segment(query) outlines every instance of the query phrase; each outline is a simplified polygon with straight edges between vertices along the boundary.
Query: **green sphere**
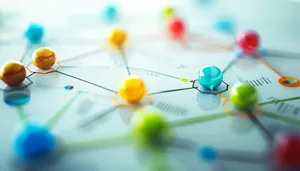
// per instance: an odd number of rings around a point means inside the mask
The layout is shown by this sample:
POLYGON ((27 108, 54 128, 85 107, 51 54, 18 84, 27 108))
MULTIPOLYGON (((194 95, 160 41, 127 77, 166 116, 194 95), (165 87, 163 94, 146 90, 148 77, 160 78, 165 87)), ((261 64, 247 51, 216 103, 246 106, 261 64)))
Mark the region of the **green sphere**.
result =
POLYGON ((172 7, 168 7, 166 8, 165 8, 162 15, 163 19, 165 19, 165 20, 170 18, 174 16, 175 15, 175 11, 172 7))
POLYGON ((253 108, 257 103, 258 101, 259 96, 257 90, 252 86, 248 84, 241 83, 237 83, 231 88, 230 93, 230 97, 231 101, 235 108, 245 110, 253 108))
POLYGON ((166 120, 159 113, 143 114, 137 113, 139 114, 136 114, 134 119, 133 122, 133 133, 135 140, 136 144, 140 147, 149 148, 157 147, 161 147, 168 143, 171 137, 171 133, 166 120))

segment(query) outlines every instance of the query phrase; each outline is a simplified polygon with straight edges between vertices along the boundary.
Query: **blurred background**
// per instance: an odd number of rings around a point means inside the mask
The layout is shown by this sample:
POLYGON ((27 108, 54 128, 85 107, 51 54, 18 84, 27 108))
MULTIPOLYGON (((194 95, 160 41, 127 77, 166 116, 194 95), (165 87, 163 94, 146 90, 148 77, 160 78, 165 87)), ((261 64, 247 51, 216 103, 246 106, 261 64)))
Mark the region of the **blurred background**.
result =
POLYGON ((48 33, 52 33, 56 36, 60 36, 57 32, 64 30, 89 29, 96 27, 112 27, 103 24, 101 21, 101 13, 104 7, 108 4, 115 4, 118 8, 120 14, 118 24, 124 27, 139 26, 143 23, 143 27, 135 30, 146 32, 152 27, 158 25, 154 22, 160 19, 161 12, 166 6, 170 6, 176 9, 178 15, 185 19, 189 25, 198 25, 192 29, 200 31, 209 28, 212 23, 219 17, 229 17, 234 19, 239 30, 246 29, 256 29, 263 37, 265 44, 277 46, 284 46, 288 48, 292 46, 298 46, 300 41, 300 0, 167 0, 116 0, 112 1, 106 0, 20 0, 0 0, 0 7, 2 24, 6 26, 6 35, 8 35, 8 30, 15 36, 22 30, 26 29, 27 25, 32 22, 37 22, 43 24, 48 29, 48 33), (17 32, 11 32, 14 30, 20 30, 17 32))

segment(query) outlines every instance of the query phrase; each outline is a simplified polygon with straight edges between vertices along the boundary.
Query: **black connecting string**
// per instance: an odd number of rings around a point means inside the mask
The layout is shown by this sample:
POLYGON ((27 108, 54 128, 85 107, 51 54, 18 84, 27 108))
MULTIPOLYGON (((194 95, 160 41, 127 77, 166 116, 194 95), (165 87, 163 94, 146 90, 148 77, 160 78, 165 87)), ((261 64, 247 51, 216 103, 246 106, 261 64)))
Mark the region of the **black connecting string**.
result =
POLYGON ((218 153, 218 160, 229 161, 235 161, 251 163, 256 164, 265 164, 268 159, 266 154, 264 153, 256 152, 244 151, 229 149, 217 149, 218 153))
POLYGON ((195 89, 192 87, 188 88, 175 89, 162 91, 151 93, 149 94, 152 95, 160 94, 172 92, 181 91, 192 89, 195 89))
POLYGON ((104 111, 99 112, 95 114, 90 118, 86 121, 80 124, 79 127, 80 128, 86 127, 87 126, 97 121, 102 119, 102 118, 106 116, 116 109, 117 109, 117 106, 111 106, 113 107, 109 107, 109 108, 104 110, 104 111))
MULTIPOLYGON (((31 73, 31 74, 26 77, 26 78, 29 82, 27 85, 23 86, 15 87, 13 90, 22 90, 28 87, 33 84, 33 81, 29 78, 33 75, 35 74, 33 73, 31 73)), ((0 91, 7 92, 8 91, 12 91, 10 90, 8 90, 1 88, 0 87, 0 91)))
POLYGON ((79 80, 92 85, 108 91, 111 92, 116 93, 118 92, 113 90, 102 86, 88 81, 80 78, 78 77, 73 76, 62 72, 60 71, 56 71, 56 72, 69 77, 79 80))
POLYGON ((28 78, 35 74, 36 73, 32 73, 30 74, 25 78, 30 79, 28 78))
POLYGON ((250 118, 250 119, 260 130, 265 136, 270 143, 272 143, 274 141, 274 137, 272 133, 270 133, 266 127, 262 124, 252 112, 249 112, 250 118))
POLYGON ((124 50, 121 50, 120 53, 121 53, 121 57, 125 65, 127 72, 129 76, 131 75, 130 68, 129 70, 128 64, 124 50))

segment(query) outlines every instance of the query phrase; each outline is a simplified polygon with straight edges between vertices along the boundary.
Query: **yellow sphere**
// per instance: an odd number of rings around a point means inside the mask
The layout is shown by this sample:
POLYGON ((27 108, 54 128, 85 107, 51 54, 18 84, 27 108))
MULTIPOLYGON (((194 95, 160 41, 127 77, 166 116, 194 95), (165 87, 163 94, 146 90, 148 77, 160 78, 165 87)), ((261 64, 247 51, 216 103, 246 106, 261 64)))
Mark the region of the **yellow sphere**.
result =
POLYGON ((121 48, 123 47, 126 40, 127 40, 127 36, 125 31, 124 30, 116 29, 114 30, 110 33, 110 34, 108 38, 108 42, 114 47, 117 48, 121 48))
POLYGON ((40 69, 44 70, 48 70, 49 69, 54 65, 56 61, 56 56, 52 49, 46 47, 42 47, 37 49, 33 52, 32 59, 33 64, 40 69))
POLYGON ((1 80, 9 86, 17 86, 19 85, 25 80, 26 76, 26 70, 24 66, 19 62, 15 61, 11 61, 4 64, 1 68, 0 72, 0 76, 1 80))
POLYGON ((140 102, 146 93, 146 88, 144 83, 143 80, 135 76, 130 76, 129 78, 125 79, 121 85, 120 90, 119 88, 119 93, 122 99, 126 102, 132 104, 140 102))

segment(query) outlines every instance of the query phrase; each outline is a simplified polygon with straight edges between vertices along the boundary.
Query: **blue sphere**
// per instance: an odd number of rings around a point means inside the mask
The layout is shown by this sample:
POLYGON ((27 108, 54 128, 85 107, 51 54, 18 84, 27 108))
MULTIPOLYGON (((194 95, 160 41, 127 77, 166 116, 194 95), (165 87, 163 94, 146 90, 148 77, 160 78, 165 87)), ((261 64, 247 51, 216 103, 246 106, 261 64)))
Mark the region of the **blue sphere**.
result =
POLYGON ((118 12, 116 6, 112 4, 111 4, 109 5, 108 5, 104 8, 103 13, 103 18, 105 22, 109 23, 113 23, 117 20, 118 16, 118 12))
POLYGON ((223 17, 224 18, 220 18, 216 21, 215 25, 215 29, 220 32, 222 33, 229 34, 234 34, 235 30, 235 23, 231 18, 227 18, 223 17))
POLYGON ((210 146, 205 146, 201 148, 199 152, 200 158, 205 161, 211 161, 215 160, 217 156, 217 152, 215 148, 210 146))
POLYGON ((17 135, 15 142, 15 151, 18 156, 24 159, 30 159, 35 158, 42 157, 53 151, 56 145, 54 136, 50 133, 48 129, 44 127, 27 123, 24 127, 22 131, 17 135))
POLYGON ((36 24, 30 24, 27 29, 25 33, 25 36, 29 43, 34 44, 39 44, 42 40, 44 36, 45 30, 44 32, 44 27, 42 25, 36 24))
POLYGON ((216 88, 222 83, 223 79, 223 74, 221 70, 218 67, 214 66, 210 66, 210 65, 202 68, 199 72, 198 76, 198 80, 199 84, 205 88, 212 90, 216 88))

